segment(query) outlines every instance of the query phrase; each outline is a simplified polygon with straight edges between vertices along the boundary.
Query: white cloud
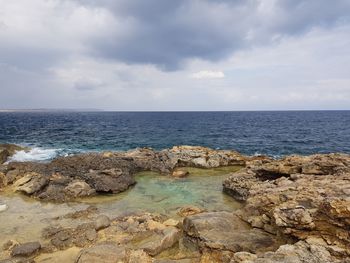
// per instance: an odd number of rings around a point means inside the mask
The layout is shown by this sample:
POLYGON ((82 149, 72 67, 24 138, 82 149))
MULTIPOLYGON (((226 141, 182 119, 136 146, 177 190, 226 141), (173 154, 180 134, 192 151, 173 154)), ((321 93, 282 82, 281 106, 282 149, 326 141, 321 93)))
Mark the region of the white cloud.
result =
POLYGON ((221 71, 210 71, 205 70, 201 71, 191 74, 191 78, 198 79, 221 79, 225 77, 225 74, 221 71))

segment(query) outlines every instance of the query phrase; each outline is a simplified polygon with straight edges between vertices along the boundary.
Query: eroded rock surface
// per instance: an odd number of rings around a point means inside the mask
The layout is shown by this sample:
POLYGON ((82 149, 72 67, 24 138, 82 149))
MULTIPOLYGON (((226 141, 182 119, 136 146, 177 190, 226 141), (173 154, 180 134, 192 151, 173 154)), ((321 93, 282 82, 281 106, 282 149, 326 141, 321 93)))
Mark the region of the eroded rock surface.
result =
POLYGON ((203 213, 185 218, 183 225, 186 234, 190 241, 199 246, 201 250, 208 249, 235 252, 244 251, 258 253, 262 251, 276 250, 281 243, 278 242, 276 237, 266 232, 259 229, 253 229, 245 222, 232 213, 224 212, 210 212, 208 213, 203 213))
MULTIPOLYGON (((135 183, 134 174, 140 171, 156 171, 167 175, 172 173, 177 167, 188 166, 207 168, 229 165, 243 165, 252 158, 243 156, 235 151, 225 151, 213 150, 205 147, 185 146, 178 146, 173 148, 160 151, 155 151, 148 148, 142 148, 124 152, 113 152, 80 154, 66 157, 60 157, 48 163, 22 162, 12 162, 0 168, 0 187, 5 187, 13 184, 14 191, 19 191, 31 196, 41 199, 61 202, 64 201, 94 195, 98 193, 118 193, 126 190, 135 183)), ((182 177, 187 174, 175 171, 174 175, 182 177)))
POLYGON ((224 181, 224 191, 237 200, 244 202, 244 207, 236 213, 244 220, 253 226, 275 234, 280 234, 301 240, 317 239, 323 241, 318 243, 316 248, 314 244, 299 242, 295 246, 289 245, 279 249, 275 254, 268 254, 263 258, 252 262, 277 262, 285 254, 287 261, 294 262, 330 262, 339 258, 349 258, 350 252, 350 156, 343 154, 318 154, 309 156, 291 156, 278 160, 253 161, 243 170, 232 175, 224 181), (314 253, 309 252, 315 249, 314 253))

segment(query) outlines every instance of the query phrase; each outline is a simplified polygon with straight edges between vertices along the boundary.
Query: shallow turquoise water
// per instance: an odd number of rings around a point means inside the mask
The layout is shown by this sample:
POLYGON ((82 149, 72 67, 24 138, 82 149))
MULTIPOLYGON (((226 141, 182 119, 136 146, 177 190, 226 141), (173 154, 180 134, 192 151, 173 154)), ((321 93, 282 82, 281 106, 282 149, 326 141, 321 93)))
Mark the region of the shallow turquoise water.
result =
POLYGON ((97 207, 99 212, 107 215, 113 218, 126 213, 139 212, 143 211, 168 215, 170 217, 178 217, 176 213, 180 207, 189 205, 196 206, 211 211, 233 211, 240 207, 240 204, 236 202, 230 197, 222 193, 222 182, 229 172, 237 171, 241 167, 222 167, 224 168, 208 169, 186 168, 190 173, 189 177, 185 178, 174 178, 170 176, 166 176, 153 172, 143 172, 136 175, 137 184, 125 192, 114 195, 101 195, 94 197, 86 198, 77 202, 71 202, 62 204, 58 204, 41 202, 11 191, 0 193, 0 202, 5 203, 10 207, 5 211, 0 213, 0 241, 0 245, 10 239, 14 239, 22 242, 26 242, 36 240, 41 240, 41 233, 43 228, 55 224, 59 224, 65 226, 75 226, 87 219, 70 219, 64 218, 65 214, 81 210, 86 208, 91 205, 97 207))
POLYGON ((113 211, 117 213, 136 211, 147 211, 167 214, 174 216, 179 208, 188 205, 192 205, 200 207, 210 211, 221 210, 232 211, 241 206, 230 197, 222 193, 222 182, 229 172, 237 171, 240 167, 222 167, 224 168, 209 169, 185 168, 190 171, 190 175, 186 178, 174 178, 170 176, 163 176, 153 172, 145 172, 139 173, 136 177, 137 184, 129 190, 118 195, 102 196, 86 199, 85 202, 97 204, 100 209, 106 211, 113 211))

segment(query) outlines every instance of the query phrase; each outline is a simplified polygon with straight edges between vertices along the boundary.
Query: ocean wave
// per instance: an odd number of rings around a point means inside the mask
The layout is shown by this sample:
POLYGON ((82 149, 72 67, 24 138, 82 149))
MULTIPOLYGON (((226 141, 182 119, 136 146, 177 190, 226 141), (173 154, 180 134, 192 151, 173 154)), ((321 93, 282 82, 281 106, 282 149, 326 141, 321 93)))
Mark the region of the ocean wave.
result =
POLYGON ((60 149, 47 149, 36 147, 35 147, 27 151, 17 151, 14 155, 9 158, 8 162, 17 161, 21 162, 36 161, 46 161, 51 160, 59 155, 60 149))

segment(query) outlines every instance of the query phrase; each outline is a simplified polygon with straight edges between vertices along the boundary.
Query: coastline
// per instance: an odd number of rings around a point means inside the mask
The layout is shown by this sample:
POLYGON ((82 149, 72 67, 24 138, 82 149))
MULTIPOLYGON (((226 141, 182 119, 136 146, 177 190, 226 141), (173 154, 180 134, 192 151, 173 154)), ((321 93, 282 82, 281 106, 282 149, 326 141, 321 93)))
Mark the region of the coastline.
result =
MULTIPOLYGON (((93 198, 104 193, 117 195, 129 189, 135 184, 135 173, 146 171, 153 171, 184 185, 193 174, 183 171, 187 167, 195 167, 209 170, 217 167, 240 166, 240 170, 226 175, 223 184, 223 190, 232 200, 241 203, 241 207, 230 212, 220 210, 219 205, 215 211, 209 211, 193 205, 178 208, 178 216, 174 217, 145 211, 130 215, 126 210, 124 215, 115 217, 89 207, 49 221, 55 226, 65 218, 73 218, 78 225, 43 229, 43 239, 39 242, 19 244, 15 241, 9 241, 0 255, 5 258, 10 257, 14 259, 34 259, 39 262, 45 258, 68 259, 72 262, 97 262, 112 262, 117 258, 122 262, 161 262, 166 259, 175 262, 280 262, 281 259, 302 262, 306 258, 312 262, 344 262, 349 256, 350 239, 348 231, 350 224, 350 201, 348 196, 350 189, 350 156, 346 154, 318 154, 307 156, 289 156, 275 160, 265 156, 246 156, 234 151, 209 149, 204 147, 178 146, 173 148, 160 151, 144 148, 123 152, 86 153, 65 157, 60 157, 48 163, 24 163, 16 162, 0 165, 0 187, 4 190, 24 193, 36 202, 51 201, 53 207, 81 198, 93 198)), ((6 150, 6 159, 14 153, 6 150)))

